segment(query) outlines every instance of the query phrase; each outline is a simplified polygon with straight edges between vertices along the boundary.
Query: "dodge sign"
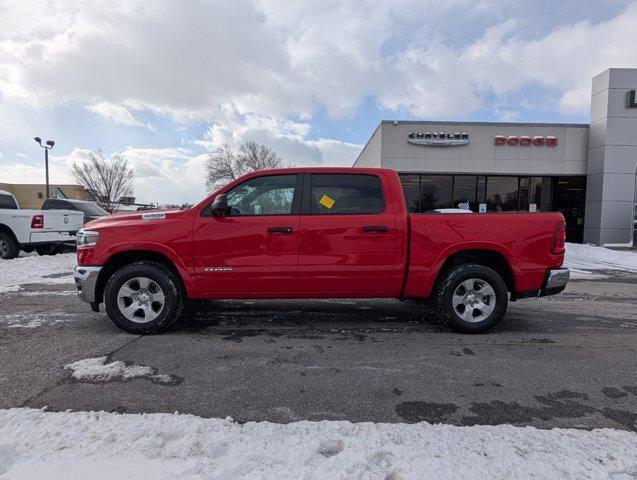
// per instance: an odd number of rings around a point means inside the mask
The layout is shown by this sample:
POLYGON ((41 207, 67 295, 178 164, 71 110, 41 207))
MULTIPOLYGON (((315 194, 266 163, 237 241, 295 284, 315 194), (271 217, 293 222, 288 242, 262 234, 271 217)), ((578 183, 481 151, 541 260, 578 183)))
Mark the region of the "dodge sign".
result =
POLYGON ((497 146, 505 145, 516 146, 537 146, 556 147, 558 144, 558 138, 554 136, 523 136, 511 135, 507 137, 502 135, 496 135, 494 138, 494 144, 497 146))

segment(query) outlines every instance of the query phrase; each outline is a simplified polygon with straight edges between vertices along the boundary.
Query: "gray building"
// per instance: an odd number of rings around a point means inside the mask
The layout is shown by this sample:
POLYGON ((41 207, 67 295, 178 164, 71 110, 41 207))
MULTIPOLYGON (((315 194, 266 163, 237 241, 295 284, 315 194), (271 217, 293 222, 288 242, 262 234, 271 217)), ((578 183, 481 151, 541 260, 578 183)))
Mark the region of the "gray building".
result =
POLYGON ((637 105, 635 95, 637 88, 637 69, 610 69, 593 78, 590 124, 395 121, 382 121, 357 158, 354 167, 378 167, 395 169, 400 173, 409 210, 420 213, 439 208, 468 208, 475 212, 490 211, 561 211, 566 219, 568 240, 611 246, 627 246, 637 242, 637 105))

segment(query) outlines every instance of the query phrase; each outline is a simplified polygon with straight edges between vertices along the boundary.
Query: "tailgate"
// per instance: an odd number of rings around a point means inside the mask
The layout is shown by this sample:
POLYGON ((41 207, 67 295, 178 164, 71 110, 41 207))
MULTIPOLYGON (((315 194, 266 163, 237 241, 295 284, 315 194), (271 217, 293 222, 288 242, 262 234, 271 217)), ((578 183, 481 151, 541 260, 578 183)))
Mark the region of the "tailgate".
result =
POLYGON ((84 214, 81 212, 69 210, 48 210, 42 212, 44 216, 44 228, 39 230, 43 232, 76 232, 82 228, 84 220, 84 214))
POLYGON ((62 242, 66 243, 75 241, 77 231, 83 227, 84 215, 82 212, 66 210, 49 210, 40 212, 44 217, 44 228, 31 228, 30 243, 57 243, 62 242))

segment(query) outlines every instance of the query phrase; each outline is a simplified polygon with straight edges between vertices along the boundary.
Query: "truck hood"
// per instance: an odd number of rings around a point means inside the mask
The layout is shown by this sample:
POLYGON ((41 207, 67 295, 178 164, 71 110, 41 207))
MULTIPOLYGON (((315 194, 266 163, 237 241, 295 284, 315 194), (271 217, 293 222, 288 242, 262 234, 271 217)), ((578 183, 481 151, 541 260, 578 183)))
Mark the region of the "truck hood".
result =
POLYGON ((87 230, 92 229, 98 229, 101 227, 108 227, 120 224, 124 224, 129 225, 133 223, 137 223, 144 224, 148 222, 154 222, 161 221, 167 218, 179 215, 184 212, 176 208, 171 210, 142 211, 123 214, 114 214, 102 217, 91 221, 85 224, 84 228, 87 230))

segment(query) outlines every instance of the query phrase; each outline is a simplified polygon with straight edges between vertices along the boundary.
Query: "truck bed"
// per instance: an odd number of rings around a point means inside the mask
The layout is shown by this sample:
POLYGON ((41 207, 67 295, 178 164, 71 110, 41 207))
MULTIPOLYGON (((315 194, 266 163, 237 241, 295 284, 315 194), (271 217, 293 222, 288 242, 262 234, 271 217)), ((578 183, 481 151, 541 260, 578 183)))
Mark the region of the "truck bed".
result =
POLYGON ((560 213, 510 213, 456 214, 433 213, 431 214, 412 214, 408 215, 410 244, 408 273, 404 293, 405 297, 428 297, 438 273, 448 259, 458 252, 470 249, 497 252, 508 264, 512 274, 512 291, 522 292, 540 289, 550 268, 561 267, 564 256, 550 253, 555 226, 564 219, 560 213))

